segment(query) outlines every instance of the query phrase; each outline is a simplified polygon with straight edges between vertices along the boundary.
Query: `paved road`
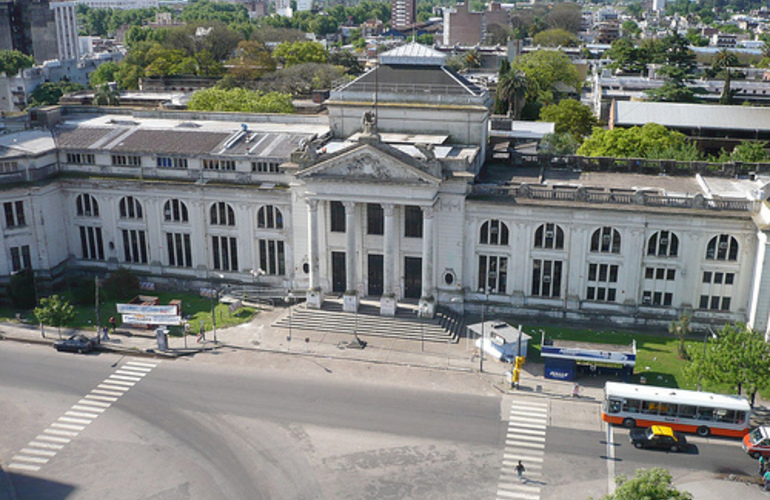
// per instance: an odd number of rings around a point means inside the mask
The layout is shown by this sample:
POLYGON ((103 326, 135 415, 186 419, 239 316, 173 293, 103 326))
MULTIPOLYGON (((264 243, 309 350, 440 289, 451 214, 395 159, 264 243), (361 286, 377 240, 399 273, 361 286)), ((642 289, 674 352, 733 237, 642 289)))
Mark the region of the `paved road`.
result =
MULTIPOLYGON (((500 465, 500 444, 505 426, 500 417, 500 396, 472 395, 435 388, 398 387, 344 376, 334 365, 311 374, 177 360, 146 367, 146 376, 134 376, 147 362, 113 355, 74 356, 22 345, 4 346, 0 351, 0 402, 9 418, 0 423, 0 453, 15 463, 24 463, 24 457, 42 457, 42 461, 27 462, 40 470, 10 469, 19 499, 147 498, 151 499, 368 498, 493 498, 500 465), (35 454, 45 437, 69 439, 53 456, 35 454), (104 412, 86 411, 92 402, 103 403, 104 412), (115 388, 120 381, 131 384, 124 392, 115 388), (72 414, 94 414, 94 418, 64 416, 72 414)), ((255 362, 268 355, 252 355, 255 362)))

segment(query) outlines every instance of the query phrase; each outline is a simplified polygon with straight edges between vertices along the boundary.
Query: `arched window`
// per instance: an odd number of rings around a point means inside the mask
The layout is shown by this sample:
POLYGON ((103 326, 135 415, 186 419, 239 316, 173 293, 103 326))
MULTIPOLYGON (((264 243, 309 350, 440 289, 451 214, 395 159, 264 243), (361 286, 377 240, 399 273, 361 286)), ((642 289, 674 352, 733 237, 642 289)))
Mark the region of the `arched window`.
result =
POLYGON ((185 203, 177 199, 170 199, 165 202, 163 210, 164 221, 169 222, 179 222, 186 223, 189 221, 188 216, 188 210, 185 203))
POLYGON ((509 231, 506 224, 498 220, 488 220, 481 225, 480 236, 480 244, 497 245, 509 245, 509 231))
POLYGON ((710 260, 737 261, 739 247, 737 239, 727 234, 721 234, 712 238, 707 245, 706 259, 710 260))
POLYGON ((547 223, 539 226, 535 231, 534 248, 553 249, 564 249, 564 233, 561 227, 552 223, 547 223))
POLYGON ((217 202, 211 206, 210 213, 210 223, 213 225, 235 226, 235 217, 233 208, 228 204, 224 202, 217 202))
POLYGON ((142 205, 137 199, 131 196, 122 197, 119 203, 119 210, 120 218, 125 219, 143 219, 142 205))
POLYGON ((592 236, 590 249, 592 252, 611 253, 620 253, 621 239, 620 234, 616 229, 606 226, 595 231, 592 236))
POLYGON ((673 232, 667 231, 660 231, 655 233, 649 238, 647 248, 647 255, 651 256, 666 257, 674 257, 678 255, 678 237, 673 232))
POLYGON ((283 229, 283 219, 282 212, 277 208, 272 205, 265 205, 258 210, 257 218, 258 220, 258 228, 275 229, 283 229))
POLYGON ((98 204, 96 200, 92 195, 88 194, 80 194, 76 199, 76 212, 78 216, 91 217, 99 217, 99 209, 98 204))

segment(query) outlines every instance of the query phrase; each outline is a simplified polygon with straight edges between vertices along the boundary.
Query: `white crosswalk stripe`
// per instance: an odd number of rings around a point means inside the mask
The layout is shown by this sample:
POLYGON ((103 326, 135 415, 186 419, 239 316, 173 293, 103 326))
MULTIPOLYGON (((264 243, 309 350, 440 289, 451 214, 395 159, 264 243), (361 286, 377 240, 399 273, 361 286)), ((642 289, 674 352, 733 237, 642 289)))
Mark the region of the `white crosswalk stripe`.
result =
POLYGON ((514 398, 511 403, 501 469, 496 498, 500 500, 540 500, 542 482, 538 481, 532 484, 528 484, 528 480, 535 477, 542 478, 548 419, 548 404, 534 401, 521 400, 514 398), (520 460, 525 468, 523 479, 519 479, 516 468, 520 460))
POLYGON ((112 373, 101 383, 87 395, 81 399, 39 435, 29 442, 26 447, 21 449, 19 454, 13 456, 8 466, 8 470, 38 471, 74 438, 122 396, 159 364, 129 361, 121 368, 112 373))

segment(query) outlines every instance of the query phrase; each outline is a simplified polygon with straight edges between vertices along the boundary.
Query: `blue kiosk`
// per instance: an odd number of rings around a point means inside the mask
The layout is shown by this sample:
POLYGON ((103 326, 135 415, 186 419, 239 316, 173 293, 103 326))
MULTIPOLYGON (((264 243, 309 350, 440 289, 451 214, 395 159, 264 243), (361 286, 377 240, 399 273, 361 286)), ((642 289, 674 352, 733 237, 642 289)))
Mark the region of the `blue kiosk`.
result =
POLYGON ((611 344, 605 344, 549 339, 544 335, 541 342, 541 355, 545 360, 545 377, 551 379, 575 381, 579 374, 595 376, 600 374, 607 375, 615 375, 627 383, 634 370, 636 359, 636 344, 634 340, 630 346, 611 344))

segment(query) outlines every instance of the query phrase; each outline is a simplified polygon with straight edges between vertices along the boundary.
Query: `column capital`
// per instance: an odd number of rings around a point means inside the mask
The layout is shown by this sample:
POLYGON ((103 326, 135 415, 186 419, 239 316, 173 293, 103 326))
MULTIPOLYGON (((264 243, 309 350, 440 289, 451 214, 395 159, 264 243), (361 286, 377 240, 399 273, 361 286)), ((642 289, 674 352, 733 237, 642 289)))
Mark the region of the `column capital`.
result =
POLYGON ((305 201, 311 211, 317 211, 319 203, 319 199, 305 199, 305 201))
POLYGON ((421 207, 423 213, 423 217, 426 219, 432 219, 434 215, 434 208, 435 207, 432 206, 428 207, 421 207))
POLYGON ((351 201, 342 202, 343 205, 346 211, 346 212, 354 210, 356 203, 351 201))
POLYGON ((383 210, 384 215, 387 216, 393 216, 395 211, 395 204, 391 203, 381 203, 381 206, 383 210))

